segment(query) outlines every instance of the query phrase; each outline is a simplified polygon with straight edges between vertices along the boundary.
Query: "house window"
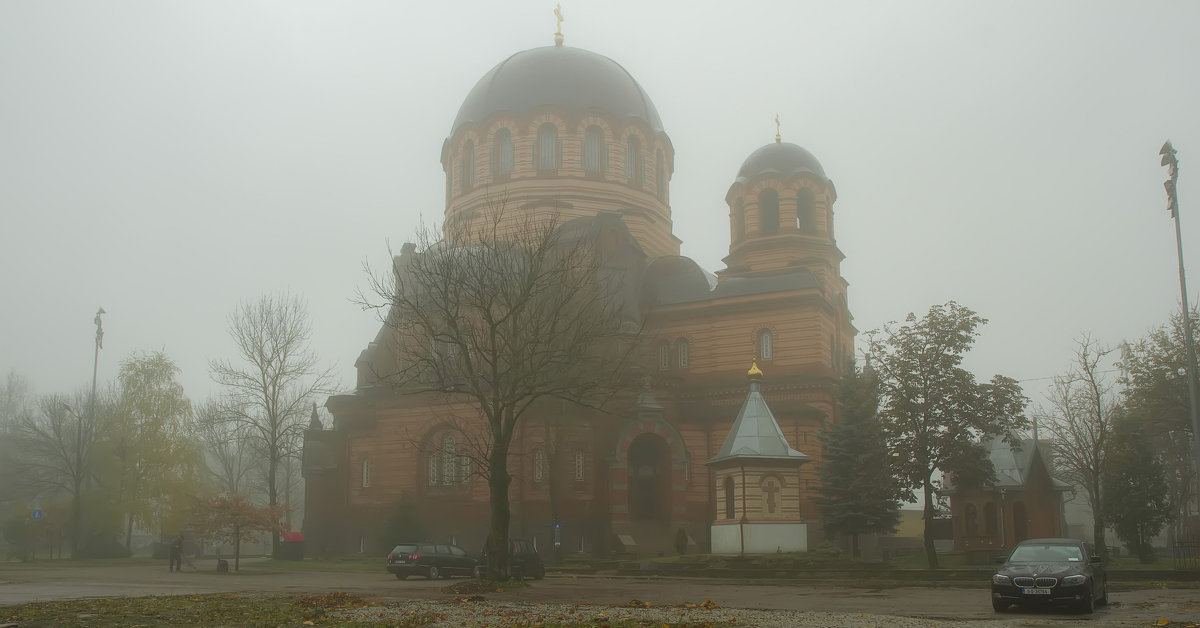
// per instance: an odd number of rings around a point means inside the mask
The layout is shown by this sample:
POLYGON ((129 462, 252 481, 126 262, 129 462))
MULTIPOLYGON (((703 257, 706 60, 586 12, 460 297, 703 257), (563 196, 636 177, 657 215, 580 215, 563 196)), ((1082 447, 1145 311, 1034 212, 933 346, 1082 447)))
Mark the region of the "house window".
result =
POLYGON ((797 196, 797 227, 800 232, 807 234, 816 234, 815 211, 813 193, 809 188, 801 188, 797 196))
POLYGON ((576 482, 583 482, 585 479, 585 455, 583 449, 576 449, 574 453, 574 478, 576 482))
POLYGON ((681 339, 677 341, 677 363, 680 368, 687 368, 689 365, 689 342, 685 339, 681 339))
POLYGON ((514 165, 513 148, 511 136, 511 132, 506 128, 502 128, 495 133, 493 140, 493 148, 491 158, 491 167, 493 176, 505 176, 511 173, 514 165))
POLYGON ((558 146, 557 127, 553 124, 547 123, 540 126, 538 130, 537 153, 537 166, 538 170, 556 170, 558 167, 558 146))
POLYGON ((370 459, 364 458, 361 464, 361 487, 366 488, 370 486, 370 459))
POLYGON ((671 349, 669 344, 663 343, 660 347, 660 370, 669 369, 671 364, 671 349))
POLYGON ((474 145, 473 141, 469 141, 464 145, 462 157, 460 164, 461 171, 460 176, 460 184, 465 192, 472 188, 475 184, 475 160, 474 145))
POLYGON ((667 199, 667 189, 668 191, 665 159, 662 151, 658 150, 656 154, 656 190, 658 198, 665 203, 667 199))
POLYGON ((586 128, 583 161, 584 171, 600 173, 605 171, 607 167, 607 148, 604 141, 604 131, 598 126, 593 125, 586 128))
POLYGON ((538 483, 543 482, 545 478, 545 453, 539 449, 534 451, 533 464, 533 480, 538 483))
POLYGON ((638 184, 642 183, 644 166, 641 154, 640 140, 635 136, 630 136, 627 141, 625 160, 625 174, 628 182, 638 184))
POLYGON ((759 358, 763 360, 771 360, 773 356, 772 337, 771 332, 767 330, 762 330, 759 335, 759 358))
POLYGON ((777 233, 779 229, 780 218, 778 193, 772 188, 767 188, 760 193, 759 200, 759 205, 761 222, 760 227, 760 232, 765 235, 777 233))

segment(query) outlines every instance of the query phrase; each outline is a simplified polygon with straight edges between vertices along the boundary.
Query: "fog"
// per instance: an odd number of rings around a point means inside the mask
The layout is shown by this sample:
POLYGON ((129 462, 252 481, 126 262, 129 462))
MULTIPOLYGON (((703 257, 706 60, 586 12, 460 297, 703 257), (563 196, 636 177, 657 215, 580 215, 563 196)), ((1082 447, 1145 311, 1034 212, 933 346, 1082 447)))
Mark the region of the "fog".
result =
MULTIPOLYGON (((1167 138, 1178 148, 1185 257, 1200 262, 1200 161, 1199 2, 654 3, 595 0, 563 3, 565 43, 609 56, 625 67, 653 99, 677 152, 671 193, 674 228, 685 254, 713 272, 728 251, 729 225, 724 195, 744 157, 775 136, 774 115, 780 115, 783 138, 813 151, 837 186, 836 228, 855 326, 862 332, 953 298, 991 319, 967 364, 983 379, 997 372, 1022 380, 1035 400, 1049 377, 1067 368, 1075 338, 1086 330, 1105 343, 1138 338, 1179 307, 1176 254, 1157 152, 1167 138)), ((0 2, 0 259, 4 304, 0 311, 0 371, 22 373, 38 392, 65 391, 91 383, 95 309, 107 309, 99 380, 111 380, 128 352, 164 349, 183 370, 180 378, 193 401, 216 392, 208 376, 208 360, 235 355, 225 319, 240 301, 287 290, 308 299, 317 352, 337 365, 343 388, 353 387, 353 361, 379 328, 374 316, 351 303, 366 259, 378 265, 424 221, 439 221, 445 192, 439 152, 463 97, 490 68, 517 50, 553 44, 552 2, 396 2, 0 2)))

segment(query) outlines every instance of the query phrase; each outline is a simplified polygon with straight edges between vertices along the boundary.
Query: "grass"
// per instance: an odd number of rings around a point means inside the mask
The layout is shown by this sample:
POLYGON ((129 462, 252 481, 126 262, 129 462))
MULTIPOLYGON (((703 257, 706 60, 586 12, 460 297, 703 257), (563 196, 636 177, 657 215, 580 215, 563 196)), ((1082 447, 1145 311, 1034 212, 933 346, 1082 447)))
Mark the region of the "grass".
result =
POLYGON ((267 573, 312 572, 355 573, 369 573, 376 572, 386 574, 386 565, 383 559, 373 557, 369 559, 360 558, 294 561, 271 559, 249 563, 243 563, 240 570, 244 572, 267 573))

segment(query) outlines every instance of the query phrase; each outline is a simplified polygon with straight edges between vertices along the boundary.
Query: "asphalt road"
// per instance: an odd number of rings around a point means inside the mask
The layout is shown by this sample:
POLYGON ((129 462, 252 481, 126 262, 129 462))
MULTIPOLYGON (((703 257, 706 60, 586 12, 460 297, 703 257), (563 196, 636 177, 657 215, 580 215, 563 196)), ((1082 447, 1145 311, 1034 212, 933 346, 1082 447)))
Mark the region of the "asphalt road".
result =
MULTIPOLYGON (((1087 622, 1091 626, 1126 626, 1151 625, 1161 618, 1184 624, 1200 624, 1200 589, 1170 589, 1152 588, 1110 593, 1111 604, 1088 617, 1064 611, 1035 613, 1011 612, 998 615, 991 610, 986 588, 912 587, 877 589, 769 581, 685 579, 552 575, 530 587, 486 595, 490 599, 544 603, 578 603, 622 606, 636 599, 658 606, 710 600, 729 608, 857 613, 927 619, 944 625, 998 619, 1014 626, 1056 625, 1065 622, 1087 622)), ((389 601, 421 599, 436 600, 450 597, 442 588, 461 579, 433 581, 413 577, 400 582, 387 573, 352 573, 312 572, 219 574, 202 563, 202 571, 168 572, 165 566, 141 565, 65 567, 0 563, 0 605, 70 598, 234 592, 316 592, 345 591, 389 601)))

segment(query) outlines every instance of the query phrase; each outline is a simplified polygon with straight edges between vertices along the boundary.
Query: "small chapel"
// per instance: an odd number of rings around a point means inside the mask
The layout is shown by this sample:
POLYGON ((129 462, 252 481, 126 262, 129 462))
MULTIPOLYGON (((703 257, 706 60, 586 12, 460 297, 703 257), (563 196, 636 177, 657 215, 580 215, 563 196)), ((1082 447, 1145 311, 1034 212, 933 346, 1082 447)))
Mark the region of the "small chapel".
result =
MULTIPOLYGON (((547 417, 532 413, 517 426, 510 461, 511 536, 534 540, 543 553, 553 546, 564 553, 671 553, 682 529, 691 550, 731 553, 802 550, 817 543, 823 533, 817 504, 822 427, 837 420, 836 388, 852 356, 855 336, 834 228, 835 186, 814 154, 778 135, 747 156, 728 181, 727 216, 707 215, 701 208, 684 208, 688 220, 712 220, 712 229, 728 229, 729 245, 723 268, 710 271, 680 254, 670 190, 675 161, 674 146, 648 92, 617 61, 596 52, 568 46, 559 31, 552 45, 515 52, 481 76, 454 116, 439 155, 445 177, 445 221, 476 221, 491 194, 501 192, 526 215, 555 212, 565 224, 592 225, 618 251, 652 350, 639 368, 641 387, 614 401, 605 413, 574 413, 549 455, 547 417)), ((439 416, 432 399, 400 394, 377 379, 375 366, 395 360, 383 326, 358 354, 356 388, 327 398, 332 426, 314 420, 304 436, 303 471, 306 484, 304 532, 310 554, 329 556, 387 551, 377 532, 402 501, 412 502, 424 528, 473 552, 481 548, 488 530, 487 481, 457 462, 463 443, 439 416)), ((422 253, 407 245, 398 258, 422 253)))

